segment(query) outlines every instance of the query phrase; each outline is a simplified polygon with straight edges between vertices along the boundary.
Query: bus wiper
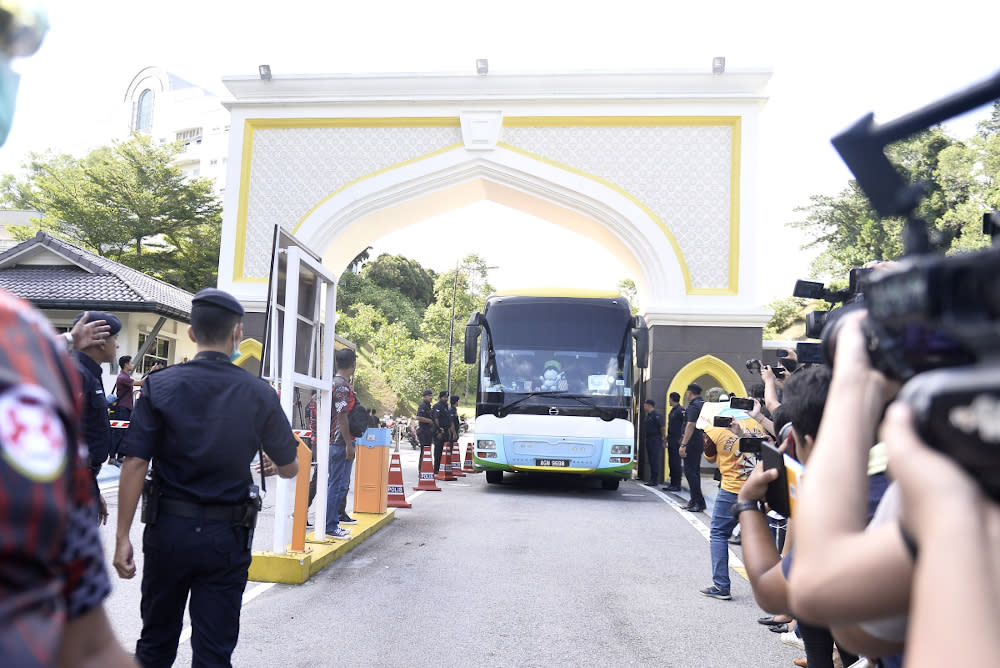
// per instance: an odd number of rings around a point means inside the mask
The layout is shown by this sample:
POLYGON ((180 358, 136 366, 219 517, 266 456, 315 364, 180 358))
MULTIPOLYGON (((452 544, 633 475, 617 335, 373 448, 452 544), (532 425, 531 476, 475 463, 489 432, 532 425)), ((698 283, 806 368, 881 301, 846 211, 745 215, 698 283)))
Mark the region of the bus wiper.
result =
POLYGON ((502 418, 506 416, 512 408, 534 397, 556 397, 573 399, 584 405, 596 410, 603 421, 609 421, 613 419, 614 415, 594 402, 586 395, 574 394, 558 391, 538 391, 536 392, 528 393, 509 403, 501 406, 496 412, 496 416, 502 418))

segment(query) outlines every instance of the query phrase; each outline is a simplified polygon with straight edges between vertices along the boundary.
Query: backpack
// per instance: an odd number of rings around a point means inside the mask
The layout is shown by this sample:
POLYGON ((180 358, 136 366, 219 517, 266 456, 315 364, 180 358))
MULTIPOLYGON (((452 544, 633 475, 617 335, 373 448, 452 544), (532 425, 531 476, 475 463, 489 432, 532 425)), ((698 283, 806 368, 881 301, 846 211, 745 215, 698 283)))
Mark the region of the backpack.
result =
POLYGON ((369 426, 369 412, 358 399, 352 388, 351 393, 354 402, 348 413, 349 430, 352 436, 356 438, 362 437, 369 426))

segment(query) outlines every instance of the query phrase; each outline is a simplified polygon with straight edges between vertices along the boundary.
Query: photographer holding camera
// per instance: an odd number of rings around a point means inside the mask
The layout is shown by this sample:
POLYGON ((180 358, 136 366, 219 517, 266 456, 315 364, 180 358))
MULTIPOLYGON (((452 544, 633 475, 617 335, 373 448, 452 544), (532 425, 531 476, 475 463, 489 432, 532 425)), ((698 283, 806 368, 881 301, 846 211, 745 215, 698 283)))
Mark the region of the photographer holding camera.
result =
MULTIPOLYGON (((870 500, 869 469, 870 453, 883 409, 899 385, 872 368, 861 327, 863 312, 847 313, 841 318, 828 400, 810 457, 809 472, 800 488, 796 525, 796 559, 789 576, 791 604, 796 615, 813 623, 830 625, 837 640, 852 651, 869 656, 887 657, 901 652, 903 639, 899 617, 906 614, 913 564, 896 521, 877 517, 867 529, 870 500), (894 621, 858 624, 864 620, 888 620, 894 621)), ((888 489, 880 502, 887 508, 894 496, 888 489)))
MULTIPOLYGON (((774 485, 780 476, 777 468, 765 469, 763 463, 758 463, 738 494, 738 501, 732 510, 740 521, 744 564, 757 602, 765 611, 775 614, 790 613, 788 575, 793 559, 793 551, 787 548, 784 559, 778 552, 761 505, 767 495, 769 486, 774 485)), ((805 369, 793 375, 787 383, 782 411, 791 421, 791 447, 782 446, 782 451, 791 453, 804 466, 810 459, 828 395, 831 375, 828 367, 818 366, 805 369)), ((807 664, 812 668, 832 667, 833 638, 829 629, 799 620, 798 627, 806 652, 807 664)), ((845 666, 856 659, 841 648, 839 652, 845 666)), ((792 536, 793 526, 798 527, 799 520, 789 519, 788 532, 792 536)))

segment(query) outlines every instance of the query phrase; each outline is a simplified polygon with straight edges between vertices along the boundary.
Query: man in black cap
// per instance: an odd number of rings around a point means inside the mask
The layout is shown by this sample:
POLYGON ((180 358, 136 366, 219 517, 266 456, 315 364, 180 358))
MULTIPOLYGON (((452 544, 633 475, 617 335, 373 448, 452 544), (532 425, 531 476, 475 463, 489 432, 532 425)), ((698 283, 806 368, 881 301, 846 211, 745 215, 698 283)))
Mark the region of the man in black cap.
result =
POLYGON ((439 470, 445 442, 450 441, 451 427, 451 419, 448 401, 448 393, 445 389, 439 392, 438 401, 433 407, 432 411, 434 424, 434 471, 436 475, 439 470))
POLYGON ((251 560, 251 542, 260 499, 249 465, 261 446, 271 462, 265 461, 265 473, 292 479, 297 473, 296 442, 273 387, 229 362, 243 336, 243 308, 231 294, 210 287, 199 292, 192 300, 190 335, 199 350, 191 362, 167 368, 148 377, 119 452, 124 456, 119 487, 119 511, 113 564, 121 578, 133 578, 136 572, 129 532, 141 493, 144 498, 144 569, 141 587, 142 633, 136 645, 136 658, 142 666, 170 666, 175 658, 188 594, 194 665, 229 665, 238 638, 241 603, 251 560), (150 484, 143 485, 150 459, 153 463, 150 484))
MULTIPOLYGON (((115 361, 118 346, 117 339, 122 326, 120 319, 109 313, 91 311, 86 314, 89 321, 104 321, 109 328, 107 338, 89 342, 89 344, 74 351, 73 357, 80 375, 83 404, 81 431, 88 450, 88 462, 99 498, 99 508, 98 521, 103 524, 107 521, 107 505, 97 486, 97 477, 111 450, 112 439, 107 400, 102 378, 103 372, 101 365, 115 361)), ((84 319, 85 313, 80 313, 74 320, 74 326, 84 319)))
POLYGON ((434 417, 431 405, 433 394, 432 390, 427 389, 422 392, 422 400, 418 406, 416 417, 419 424, 417 430, 417 434, 421 449, 420 459, 423 460, 425 448, 431 445, 435 429, 434 417))

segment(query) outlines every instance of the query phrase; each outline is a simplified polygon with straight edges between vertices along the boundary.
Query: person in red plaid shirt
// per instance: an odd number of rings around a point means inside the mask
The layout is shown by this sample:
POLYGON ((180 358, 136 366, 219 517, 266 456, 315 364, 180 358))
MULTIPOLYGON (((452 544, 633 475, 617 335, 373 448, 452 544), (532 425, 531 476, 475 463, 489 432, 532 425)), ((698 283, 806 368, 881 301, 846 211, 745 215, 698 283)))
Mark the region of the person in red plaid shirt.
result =
MULTIPOLYGON (((97 512, 97 500, 86 460, 86 447, 79 441, 81 408, 77 373, 66 353, 67 343, 57 337, 44 317, 29 304, 0 289, 0 658, 3 665, 20 666, 79 665, 89 661, 94 665, 117 666, 134 665, 115 638, 102 605, 110 590, 110 581, 105 568, 98 527, 92 520, 97 512)), ((70 335, 76 345, 85 346, 107 336, 107 326, 101 321, 87 323, 83 317, 70 335)))

